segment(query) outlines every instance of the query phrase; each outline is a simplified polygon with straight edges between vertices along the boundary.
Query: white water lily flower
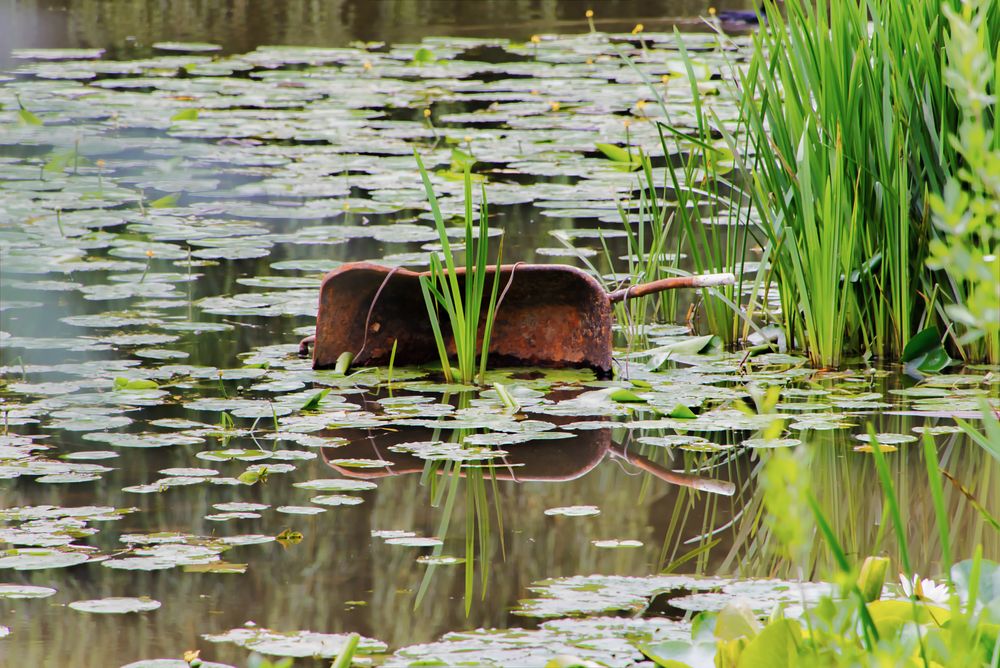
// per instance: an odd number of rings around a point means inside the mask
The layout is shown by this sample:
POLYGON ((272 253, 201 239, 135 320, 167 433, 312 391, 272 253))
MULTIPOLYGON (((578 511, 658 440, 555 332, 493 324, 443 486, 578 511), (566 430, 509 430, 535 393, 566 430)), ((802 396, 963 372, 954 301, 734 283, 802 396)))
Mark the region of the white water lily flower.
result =
POLYGON ((930 579, 920 579, 919 575, 914 574, 911 581, 904 574, 900 572, 899 579, 903 592, 908 597, 915 597, 919 600, 945 605, 949 604, 950 592, 947 585, 936 582, 930 579))

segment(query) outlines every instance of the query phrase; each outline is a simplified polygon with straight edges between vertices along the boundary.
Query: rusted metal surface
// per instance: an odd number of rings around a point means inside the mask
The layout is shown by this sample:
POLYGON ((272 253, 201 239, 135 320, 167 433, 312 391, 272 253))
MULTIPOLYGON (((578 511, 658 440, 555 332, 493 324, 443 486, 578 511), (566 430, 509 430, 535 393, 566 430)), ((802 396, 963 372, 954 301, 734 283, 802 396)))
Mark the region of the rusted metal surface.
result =
MULTIPOLYGON (((603 377, 611 376, 612 355, 611 303, 677 287, 706 287, 734 283, 732 273, 669 278, 608 293, 592 276, 572 266, 520 264, 501 266, 497 277, 495 266, 488 269, 486 295, 492 289, 492 281, 498 279, 503 298, 498 307, 489 349, 489 363, 495 366, 534 366, 590 368, 603 377)), ((432 362, 439 358, 419 283, 420 273, 363 262, 346 264, 327 275, 322 283, 315 339, 303 340, 303 349, 312 342, 314 369, 331 368, 343 352, 352 352, 357 365, 387 365, 395 342, 397 346, 395 362, 402 365, 432 362)), ((455 351, 447 325, 442 330, 450 353, 455 351)), ((457 271, 460 286, 464 289, 464 268, 457 271)))
MULTIPOLYGON (((489 352, 490 363, 498 365, 592 368, 605 376, 611 371, 611 309, 607 294, 595 279, 577 268, 565 266, 517 264, 500 267, 500 290, 507 292, 497 311, 489 352)), ((438 354, 419 284, 419 273, 403 269, 394 270, 371 263, 349 263, 328 274, 322 283, 313 354, 313 368, 332 368, 341 352, 354 352, 356 365, 387 365, 394 342, 398 342, 395 363, 403 365, 437 361, 438 354)), ((490 291, 496 268, 490 268, 486 290, 490 291)), ((445 330, 448 348, 453 351, 455 346, 445 330)), ((459 283, 464 286, 464 271, 459 271, 459 283)))

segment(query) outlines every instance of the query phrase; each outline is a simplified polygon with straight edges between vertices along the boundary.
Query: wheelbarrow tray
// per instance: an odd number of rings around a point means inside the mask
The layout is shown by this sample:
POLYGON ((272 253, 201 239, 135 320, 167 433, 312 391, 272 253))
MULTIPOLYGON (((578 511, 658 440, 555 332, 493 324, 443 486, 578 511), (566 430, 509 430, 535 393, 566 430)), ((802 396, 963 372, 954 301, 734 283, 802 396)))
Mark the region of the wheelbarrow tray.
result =
MULTIPOLYGON (((596 279, 578 268, 562 265, 515 264, 488 268, 485 290, 486 299, 498 277, 503 298, 496 311, 488 358, 491 365, 591 368, 603 376, 610 375, 612 354, 611 307, 608 294, 596 279)), ((355 365, 388 365, 395 342, 395 364, 416 365, 439 360, 437 348, 419 282, 421 273, 363 262, 346 264, 326 275, 321 287, 313 356, 314 369, 333 368, 342 352, 353 352, 355 365)), ((455 352, 446 315, 442 311, 442 330, 449 352, 455 352)), ((464 290, 465 271, 460 268, 456 273, 460 289, 464 290)))

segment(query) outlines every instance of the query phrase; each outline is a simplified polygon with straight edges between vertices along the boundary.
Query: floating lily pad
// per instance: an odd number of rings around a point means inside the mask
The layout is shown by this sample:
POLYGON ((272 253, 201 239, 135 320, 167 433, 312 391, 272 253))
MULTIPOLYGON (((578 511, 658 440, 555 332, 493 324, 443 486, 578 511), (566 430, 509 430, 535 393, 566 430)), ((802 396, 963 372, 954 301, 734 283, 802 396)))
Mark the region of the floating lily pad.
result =
MULTIPOLYGON (((201 637, 212 643, 229 642, 249 650, 276 656, 334 658, 343 650, 350 636, 346 634, 325 634, 308 631, 280 632, 254 626, 234 629, 222 634, 206 634, 201 637)), ((384 651, 387 647, 383 642, 363 637, 358 642, 357 651, 364 654, 384 651)))
POLYGON ((591 542, 595 547, 602 548, 633 548, 642 547, 643 545, 642 541, 627 539, 611 539, 607 540, 595 540, 591 542))
POLYGON ((597 506, 587 505, 580 505, 578 506, 570 506, 550 508, 544 511, 544 515, 555 516, 578 517, 585 516, 591 516, 600 514, 600 510, 597 506))
POLYGON ((81 612, 104 614, 120 614, 138 612, 147 612, 161 608, 161 602, 147 598, 115 597, 110 598, 90 600, 75 601, 68 604, 68 607, 81 612))
POLYGON ((351 496, 349 495, 334 494, 332 495, 322 495, 310 498, 310 502, 321 505, 328 506, 355 505, 361 504, 364 500, 360 497, 351 496))
POLYGON ((88 555, 77 552, 46 549, 15 549, 4 552, 0 559, 0 568, 11 568, 15 570, 38 570, 70 567, 89 561, 88 555))
POLYGON ((0 598, 16 599, 29 598, 45 598, 56 594, 56 590, 51 588, 38 586, 9 584, 0 584, 0 598))

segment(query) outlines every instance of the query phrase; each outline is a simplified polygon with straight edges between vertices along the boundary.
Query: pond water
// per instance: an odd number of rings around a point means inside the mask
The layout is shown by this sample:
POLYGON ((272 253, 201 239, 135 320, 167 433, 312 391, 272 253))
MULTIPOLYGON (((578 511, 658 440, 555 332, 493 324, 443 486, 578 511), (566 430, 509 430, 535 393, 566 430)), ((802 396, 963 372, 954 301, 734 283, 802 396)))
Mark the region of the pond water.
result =
MULTIPOLYGON (((1000 557, 1000 542, 976 506, 1000 513, 1000 466, 958 431, 950 415, 974 416, 980 396, 996 401, 1000 373, 982 366, 916 379, 891 366, 858 365, 851 371, 812 369, 801 355, 703 349, 685 325, 661 324, 644 331, 643 348, 674 347, 666 362, 650 365, 621 330, 617 379, 603 382, 586 370, 498 369, 489 377, 513 390, 521 409, 512 413, 490 388, 448 386, 430 369, 316 371, 297 352, 297 340, 313 331, 321 275, 352 259, 424 269, 438 242, 412 154, 418 147, 448 216, 463 210, 460 163, 470 155, 487 183, 491 230, 504 233, 504 260, 572 264, 608 277, 626 270, 629 249, 616 201, 635 216, 638 177, 598 152, 595 142, 638 145, 661 166, 665 160, 652 121, 667 112, 680 128, 693 118, 675 36, 664 32, 590 34, 573 3, 525 4, 524 26, 491 24, 503 3, 490 3, 479 23, 462 15, 472 3, 454 3, 453 24, 426 19, 426 3, 408 3, 414 33, 393 27, 390 45, 348 43, 386 37, 362 17, 376 3, 344 2, 336 7, 351 20, 337 33, 312 30, 311 2, 277 22, 257 20, 252 44, 238 21, 222 44, 192 44, 224 33, 140 32, 122 12, 119 25, 69 6, 64 30, 18 41, 0 83, 0 392, 3 425, 0 440, 0 608, 2 663, 113 666, 201 650, 203 659, 244 666, 252 649, 312 666, 337 653, 345 633, 358 632, 376 663, 400 664, 420 658, 522 666, 566 652, 621 666, 643 661, 634 640, 686 636, 686 611, 716 608, 738 595, 764 610, 780 599, 797 605, 827 587, 748 578, 823 579, 832 559, 817 539, 801 572, 790 564, 763 516, 761 468, 776 449, 796 447, 799 469, 850 557, 898 553, 866 440, 869 425, 883 437, 917 572, 937 575, 941 556, 919 438, 932 433, 942 468, 968 488, 945 487, 953 554, 1000 557), (103 30, 140 37, 135 53, 103 30), (561 20, 575 21, 533 42, 524 39, 561 20), (616 401, 609 388, 629 388, 642 402, 616 401), (461 36, 408 42, 440 29, 461 36)), ((688 34, 704 97, 724 124, 736 115, 723 78, 745 56, 746 37, 688 34)), ((638 3, 620 2, 607 15, 634 24, 638 3)), ((17 9, 20 27, 42 13, 17 9)), ((789 518, 807 512, 790 496, 789 518)), ((675 306, 680 323, 692 295, 675 306)))

